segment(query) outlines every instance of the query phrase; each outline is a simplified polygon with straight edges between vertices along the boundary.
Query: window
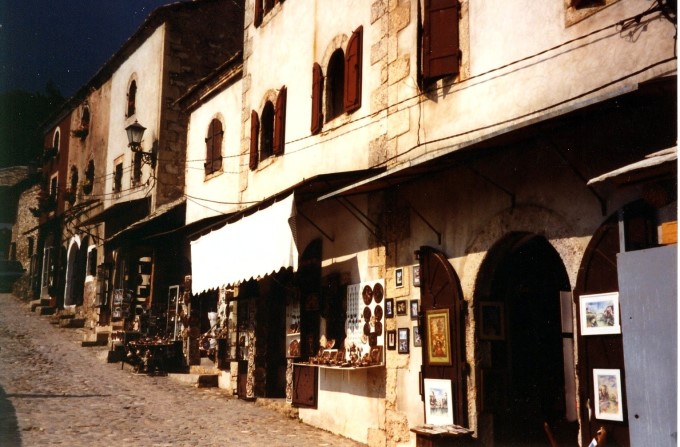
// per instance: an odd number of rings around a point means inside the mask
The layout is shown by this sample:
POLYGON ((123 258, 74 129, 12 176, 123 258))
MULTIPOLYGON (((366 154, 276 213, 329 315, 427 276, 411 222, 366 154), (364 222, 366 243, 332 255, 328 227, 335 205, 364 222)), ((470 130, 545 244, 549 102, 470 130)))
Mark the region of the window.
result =
POLYGON ((55 201, 56 201, 57 196, 58 192, 58 178, 55 174, 50 180, 50 187, 49 194, 51 199, 55 201))
POLYGON ((83 184, 83 193, 87 194, 91 194, 93 189, 95 171, 94 160, 89 160, 87 168, 85 172, 85 180, 83 184))
POLYGON ((89 276, 95 276, 97 268, 97 249, 95 245, 88 247, 87 260, 86 274, 89 276))
POLYGON ((75 165, 72 165, 70 169, 70 191, 74 193, 76 192, 78 183, 79 177, 78 171, 75 165))
POLYGON ((319 133, 322 127, 323 119, 323 94, 324 82, 323 73, 321 67, 318 63, 314 63, 313 68, 312 106, 311 133, 315 134, 319 133))
POLYGON ((254 26, 258 27, 262 24, 263 18, 269 12, 274 8, 275 4, 284 2, 282 0, 255 0, 254 17, 254 26))
POLYGON ((115 161, 114 174, 113 190, 116 194, 122 191, 123 166, 122 157, 120 157, 115 161))
POLYGON ((134 152, 132 162, 132 185, 138 185, 141 183, 142 171, 142 165, 143 157, 141 152, 134 152))
POLYGON ((86 129, 90 128, 89 127, 90 121, 90 114, 89 107, 85 106, 84 105, 81 120, 81 128, 86 129))
POLYGON ((347 44, 347 50, 345 56, 345 69, 344 108, 345 112, 350 113, 361 107, 362 81, 362 45, 363 27, 361 26, 354 31, 347 44))
POLYGON ((60 147, 60 131, 57 129, 54 134, 53 141, 53 147, 56 151, 58 154, 60 147))
POLYGON ((434 80, 447 76, 454 76, 458 74, 460 61, 459 38, 459 0, 425 0, 422 40, 421 46, 422 72, 423 79, 434 80))
POLYGON ((127 96, 127 111, 126 116, 128 117, 133 116, 136 112, 136 95, 137 89, 136 80, 132 80, 130 83, 127 96))
POLYGON ((269 101, 267 101, 263 109, 260 125, 260 160, 263 160, 272 155, 273 151, 274 111, 274 105, 269 101))
POLYGON ((278 156, 283 155, 285 148, 285 133, 287 90, 286 86, 282 86, 276 98, 276 109, 271 101, 266 101, 265 106, 263 107, 261 120, 256 110, 251 112, 251 131, 250 154, 249 166, 251 170, 256 170, 260 161, 273 156, 278 156))
POLYGON ((284 153, 285 139, 285 121, 286 111, 287 89, 284 85, 280 90, 277 97, 274 121, 274 127, 273 154, 278 157, 284 153))
POLYGON ((344 87, 345 83, 344 79, 345 67, 344 68, 345 59, 343 51, 338 48, 332 55, 328 64, 326 86, 326 120, 329 121, 335 118, 344 112, 344 87))
POLYGON ((359 26, 353 33, 347 43, 346 50, 336 49, 332 54, 328 63, 325 81, 321 67, 318 63, 313 64, 312 109, 311 129, 312 135, 320 132, 324 118, 322 92, 325 93, 325 118, 328 122, 344 113, 351 113, 361 108, 362 85, 363 27, 359 26))
POLYGON ((260 128, 260 124, 259 117, 256 111, 253 110, 251 113, 251 132, 250 149, 249 168, 253 170, 257 169, 258 165, 259 132, 260 128))
POLYGON ((213 119, 209 125, 208 132, 206 139, 206 151, 205 174, 208 175, 218 171, 222 169, 222 152, 223 130, 221 121, 217 119, 213 119))

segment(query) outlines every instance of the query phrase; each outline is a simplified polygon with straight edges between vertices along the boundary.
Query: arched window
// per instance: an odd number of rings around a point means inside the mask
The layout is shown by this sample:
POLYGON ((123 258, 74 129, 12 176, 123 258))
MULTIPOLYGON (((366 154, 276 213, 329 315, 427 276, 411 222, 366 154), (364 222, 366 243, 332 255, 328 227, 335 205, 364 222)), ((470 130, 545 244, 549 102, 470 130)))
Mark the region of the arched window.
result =
POLYGON ((89 160, 87 168, 85 172, 85 180, 83 184, 83 193, 87 194, 91 194, 93 189, 95 171, 94 160, 89 160))
POLYGON ((345 58, 342 49, 337 49, 332 55, 328 65, 326 81, 326 121, 330 121, 344 112, 344 88, 345 58))
POLYGON ((129 117, 136 113, 136 96, 137 88, 136 81, 132 80, 129 87, 128 91, 127 100, 127 112, 126 116, 129 117))
POLYGON ((267 101, 263 109, 260 126, 260 160, 267 158, 273 154, 274 120, 274 107, 271 101, 267 101))
POLYGON ((82 113, 81 120, 81 128, 84 129, 89 129, 90 121, 90 114, 89 107, 85 106, 82 113))
POLYGON ((60 147, 60 133, 59 129, 57 129, 54 134, 53 143, 53 147, 56 151, 58 154, 60 147))
POLYGON ((223 130, 221 121, 215 118, 210 123, 206 139, 206 151, 205 174, 208 175, 218 171, 222 168, 222 152, 223 130))

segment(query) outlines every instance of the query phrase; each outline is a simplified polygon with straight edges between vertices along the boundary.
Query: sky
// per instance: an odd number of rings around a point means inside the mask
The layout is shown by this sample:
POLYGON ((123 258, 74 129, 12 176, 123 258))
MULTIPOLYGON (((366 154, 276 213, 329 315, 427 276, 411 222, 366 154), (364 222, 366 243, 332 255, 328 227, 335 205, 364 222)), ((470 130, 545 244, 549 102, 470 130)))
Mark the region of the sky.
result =
POLYGON ((161 6, 179 0, 0 0, 0 93, 17 89, 33 92, 44 92, 48 81, 52 80, 64 97, 69 97, 90 80, 95 74, 140 26, 152 11, 161 6))

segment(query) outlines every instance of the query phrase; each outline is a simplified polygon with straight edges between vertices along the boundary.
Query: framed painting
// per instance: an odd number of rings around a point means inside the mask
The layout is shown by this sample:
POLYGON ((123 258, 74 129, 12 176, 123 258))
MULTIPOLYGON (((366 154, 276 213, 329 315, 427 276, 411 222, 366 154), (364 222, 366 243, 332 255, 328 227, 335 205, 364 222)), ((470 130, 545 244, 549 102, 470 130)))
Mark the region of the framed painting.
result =
POLYGON ((426 332, 427 358, 429 365, 451 365, 450 326, 449 321, 449 309, 436 309, 426 311, 426 322, 427 328, 426 332))
POLYGON ((394 316, 394 299, 390 298, 389 298, 385 300, 385 318, 393 318, 394 316))
POLYGON ((409 328, 398 328, 398 353, 403 354, 409 354, 410 343, 409 328))
POLYGON ((617 334, 621 333, 620 319, 619 298, 618 292, 607 293, 587 295, 582 295, 579 300, 581 335, 596 335, 617 334))
POLYGON ((619 369, 593 369, 593 380, 595 407, 595 415, 596 419, 616 421, 623 421, 623 410, 622 391, 621 374, 619 369))
POLYGON ((504 340, 504 307, 502 303, 492 302, 480 302, 480 339, 487 340, 504 340))
POLYGON ((417 320, 418 318, 419 301, 417 300, 411 300, 410 303, 410 316, 411 320, 417 320))
POLYGON ((452 391, 451 380, 441 379, 430 379, 426 378, 424 381, 425 420, 425 424, 438 425, 450 425, 454 423, 453 412, 452 391))
POLYGON ((386 330, 387 340, 387 349, 390 350, 396 350, 396 330, 388 330, 387 332, 386 330))
POLYGON ((421 336, 420 327, 416 325, 412 327, 413 333, 413 343, 414 347, 421 347, 422 345, 422 340, 421 336))
POLYGON ((403 268, 397 268, 395 271, 395 288, 400 288, 404 286, 403 281, 403 268))
POLYGON ((396 313, 398 316, 402 316, 407 315, 408 309, 408 307, 407 300, 399 300, 397 301, 396 302, 396 313))
POLYGON ((413 275, 413 286, 416 287, 420 287, 420 265, 415 265, 417 266, 413 266, 412 271, 413 275))

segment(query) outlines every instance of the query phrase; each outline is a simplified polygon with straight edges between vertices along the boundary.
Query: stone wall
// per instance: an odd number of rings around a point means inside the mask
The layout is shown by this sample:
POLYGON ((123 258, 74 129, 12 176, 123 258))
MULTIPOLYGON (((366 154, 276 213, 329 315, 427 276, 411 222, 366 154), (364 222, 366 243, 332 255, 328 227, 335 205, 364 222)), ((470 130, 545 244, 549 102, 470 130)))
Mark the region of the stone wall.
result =
MULTIPOLYGON (((38 220, 31 212, 29 208, 36 206, 40 189, 40 184, 35 184, 22 193, 18 202, 16 222, 12 229, 12 242, 16 244, 16 259, 20 261, 27 273, 14 284, 14 291, 15 295, 24 300, 29 300, 37 298, 33 294, 30 282, 31 254, 29 251, 29 240, 33 239, 33 250, 32 254, 34 259, 38 260, 38 220)), ((40 267, 36 264, 36 268, 40 267)))

